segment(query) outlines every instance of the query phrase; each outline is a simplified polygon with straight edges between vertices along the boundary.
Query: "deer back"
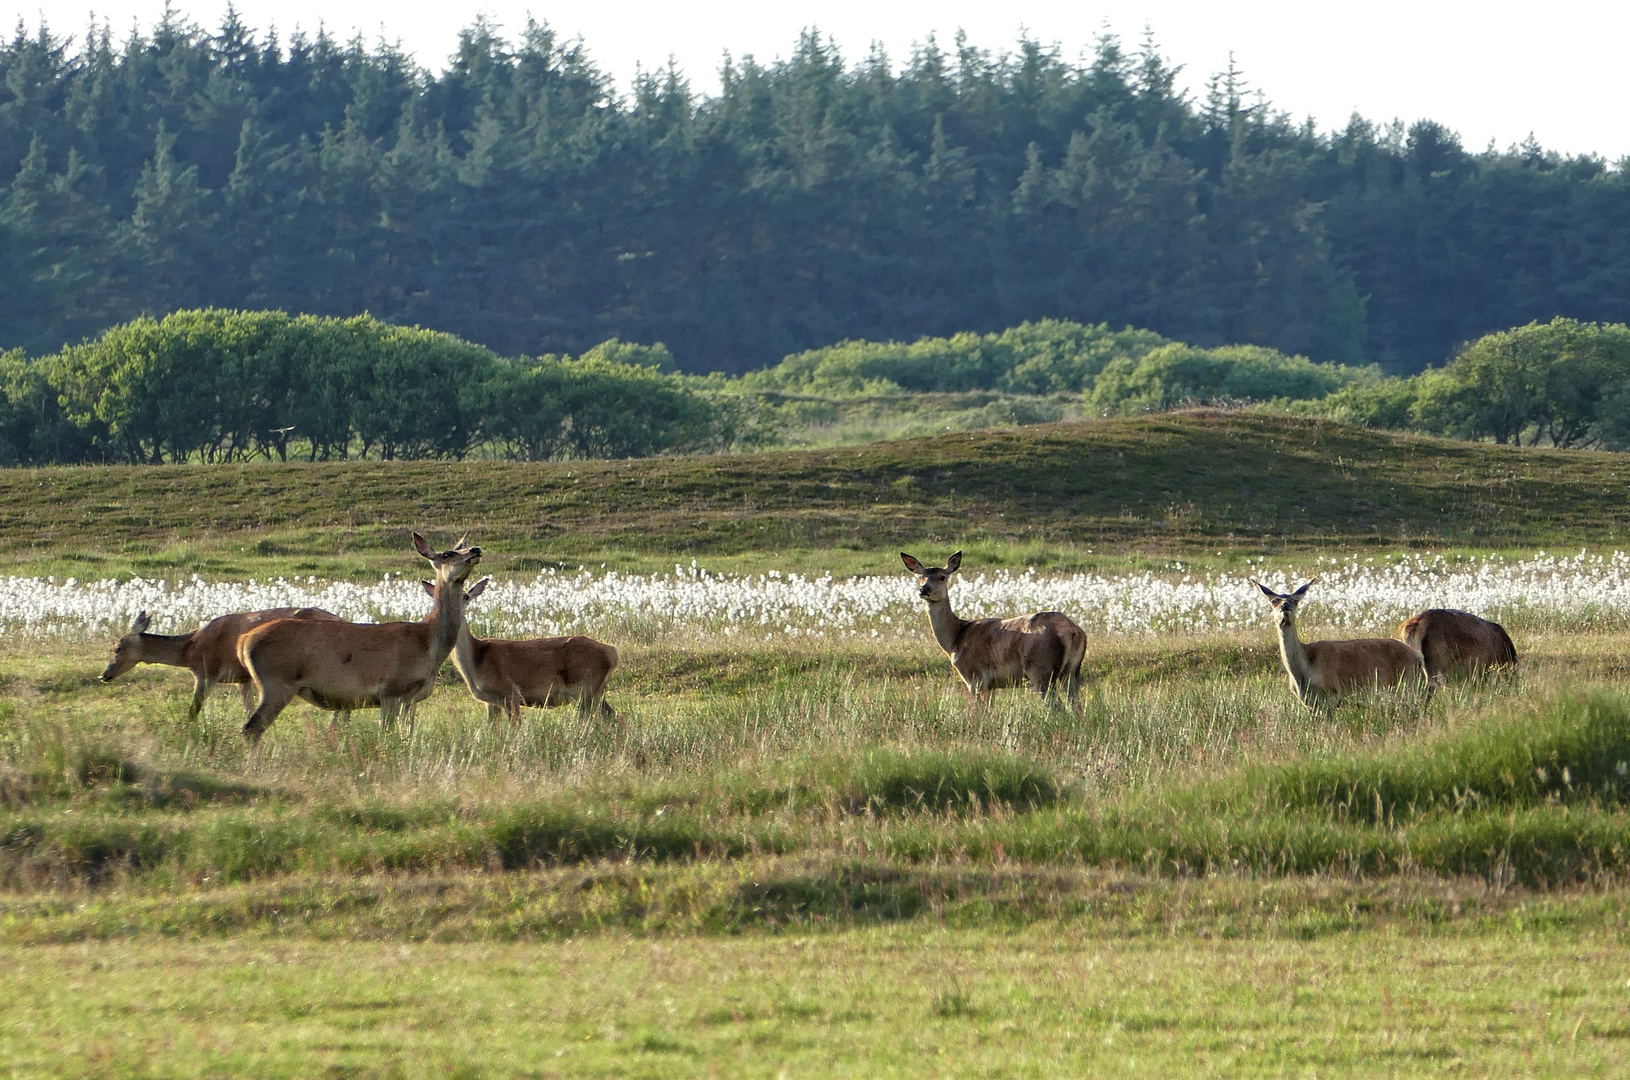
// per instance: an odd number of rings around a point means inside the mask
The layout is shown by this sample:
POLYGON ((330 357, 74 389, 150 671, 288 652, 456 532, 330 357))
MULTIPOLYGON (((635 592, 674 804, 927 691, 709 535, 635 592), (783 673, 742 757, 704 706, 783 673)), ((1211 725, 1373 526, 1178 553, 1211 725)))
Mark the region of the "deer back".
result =
POLYGON ((475 638, 471 635, 468 661, 455 653, 455 662, 473 693, 483 700, 518 698, 543 704, 556 689, 585 687, 600 689, 620 660, 615 647, 584 636, 576 636, 521 640, 475 638))
POLYGON ((1056 662, 1050 659, 1049 664, 1055 672, 1061 671, 1067 654, 1066 646, 1050 627, 1042 627, 1029 632, 1006 624, 1020 620, 979 619, 966 624, 951 656, 952 664, 970 683, 982 681, 995 688, 1026 683, 1026 668, 1036 651, 1056 652, 1056 662))
POLYGON ((342 622, 339 616, 321 609, 285 607, 219 616, 197 631, 189 647, 189 666, 214 682, 229 683, 245 683, 250 681, 249 673, 238 658, 238 644, 243 635, 255 628, 280 619, 303 619, 342 622))
POLYGON ((1067 666, 1079 666, 1086 649, 1087 635, 1075 622, 1062 612, 1046 611, 1011 618, 1001 621, 1004 628, 1027 633, 1035 633, 1049 629, 1058 636, 1065 650, 1065 662, 1067 666))
POLYGON ((238 662, 260 682, 284 682, 309 699, 321 700, 333 709, 350 702, 366 704, 388 697, 407 697, 425 689, 446 657, 432 656, 432 626, 427 622, 394 622, 375 624, 355 624, 343 621, 286 618, 269 621, 249 630, 238 640, 238 662))
POLYGON ((1399 638, 1422 653, 1428 674, 1435 678, 1463 670, 1475 671, 1490 667, 1516 664, 1517 658, 1514 645, 1502 625, 1456 609, 1428 609, 1401 624, 1398 630, 1399 638))
POLYGON ((1423 661, 1420 653, 1403 642, 1395 639, 1320 640, 1303 646, 1309 663, 1312 691, 1339 694, 1377 685, 1395 686, 1411 678, 1424 678, 1423 661))

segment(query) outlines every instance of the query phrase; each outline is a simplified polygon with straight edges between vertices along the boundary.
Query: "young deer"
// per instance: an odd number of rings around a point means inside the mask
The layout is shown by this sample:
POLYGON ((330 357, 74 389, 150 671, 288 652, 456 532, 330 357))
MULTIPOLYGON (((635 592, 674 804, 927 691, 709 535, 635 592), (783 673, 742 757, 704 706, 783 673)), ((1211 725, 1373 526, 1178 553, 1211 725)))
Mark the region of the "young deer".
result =
POLYGON ((989 689, 1027 684, 1040 695, 1054 688, 1062 689, 1073 703, 1077 694, 1086 641, 1084 632, 1061 612, 1041 612, 1003 620, 992 618, 968 621, 954 615, 948 597, 949 578, 960 568, 961 552, 954 553, 943 568, 928 568, 910 554, 900 553, 906 568, 921 581, 919 594, 928 605, 930 621, 936 638, 975 701, 983 700, 989 689))
POLYGON ((1305 705, 1312 707, 1318 700, 1335 698, 1350 691, 1401 684, 1407 681, 1426 682, 1422 655, 1408 645, 1394 639, 1331 640, 1302 643, 1295 622, 1298 607, 1316 578, 1289 594, 1280 594, 1250 578, 1267 598, 1275 611, 1282 662, 1288 674, 1293 693, 1305 705))
POLYGON ((343 621, 340 617, 320 608, 280 608, 220 616, 194 632, 178 635, 160 635, 147 632, 152 622, 145 611, 138 614, 130 631, 116 643, 112 659, 99 677, 102 682, 111 682, 141 662, 189 668, 196 680, 188 718, 197 718, 211 689, 218 684, 239 684, 246 714, 252 707, 253 684, 248 672, 237 659, 237 643, 243 634, 263 624, 280 619, 343 621))
POLYGON ((1422 654, 1429 679, 1436 685, 1444 684, 1450 675, 1468 674, 1475 675, 1492 668, 1515 666, 1517 659, 1514 643, 1501 625, 1466 612, 1452 609, 1428 609, 1400 624, 1397 637, 1422 654))
POLYGON ((371 624, 283 619, 263 625, 241 637, 237 654, 259 690, 259 701, 244 728, 245 738, 253 745, 296 695, 328 709, 380 707, 382 727, 389 731, 405 711, 410 721, 413 708, 432 692, 437 672, 455 647, 464 621, 463 584, 482 556, 479 546, 434 553, 419 534, 413 533, 414 547, 435 568, 434 605, 423 621, 371 624))
MULTIPOLYGON (((474 698, 487 704, 489 720, 495 723, 505 712, 518 724, 522 707, 544 708, 576 703, 581 718, 596 713, 609 720, 620 719, 605 698, 606 682, 620 660, 616 648, 585 636, 516 640, 476 638, 464 623, 452 656, 456 667, 474 698)), ((483 578, 465 593, 466 605, 483 594, 491 578, 483 578)), ((433 584, 424 582, 427 591, 433 592, 433 584)))

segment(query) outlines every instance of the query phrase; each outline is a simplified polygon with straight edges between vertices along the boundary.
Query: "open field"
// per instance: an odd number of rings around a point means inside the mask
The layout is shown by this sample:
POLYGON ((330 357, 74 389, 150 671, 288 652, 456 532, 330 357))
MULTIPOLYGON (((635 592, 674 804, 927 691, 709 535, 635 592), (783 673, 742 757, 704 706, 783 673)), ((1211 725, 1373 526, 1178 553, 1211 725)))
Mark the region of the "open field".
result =
MULTIPOLYGON (((1617 458, 1388 439, 1401 458, 1352 474, 1376 502, 1338 502, 1315 454, 1283 466, 1306 501, 1302 526, 1220 536, 1232 503, 1189 478, 1224 468, 1223 451, 1143 460, 1206 508, 1168 531, 1134 515, 1106 544, 1070 541, 1062 570, 1000 572, 1041 545, 1023 529, 1086 529, 1110 520, 1107 498, 1066 477, 1014 519, 945 517, 927 495, 886 504, 905 540, 879 550, 826 546, 788 567, 782 551, 722 532, 720 565, 764 574, 661 573, 667 536, 698 538, 721 521, 785 528, 802 479, 771 482, 773 459, 841 473, 818 454, 589 465, 594 491, 558 497, 564 516, 604 551, 635 524, 624 471, 691 479, 694 498, 654 497, 637 553, 601 572, 542 574, 529 559, 552 530, 497 499, 472 527, 501 583, 471 611, 478 632, 593 632, 617 643, 623 657, 609 689, 623 725, 555 710, 494 727, 448 669, 410 732, 383 734, 373 713, 339 724, 303 703, 290 707, 251 756, 236 693, 223 688, 192 721, 186 672, 149 665, 99 685, 111 638, 143 606, 171 631, 236 606, 320 601, 359 619, 415 616, 422 601, 402 529, 457 527, 460 469, 498 486, 561 482, 585 466, 419 465, 60 471, 38 506, 49 517, 27 570, 95 567, 170 579, 97 585, 12 578, 0 610, 0 955, 19 989, 0 1006, 0 1056, 16 1075, 261 1073, 267 1075, 1039 1075, 1164 1071, 1177 1075, 1619 1074, 1630 1010, 1621 955, 1630 933, 1630 562, 1619 556, 1428 557, 1402 549, 1374 521, 1430 537, 1434 502, 1464 510, 1451 543, 1474 549, 1481 527, 1513 549, 1563 539, 1611 547, 1617 458), (1386 633, 1402 612, 1437 601, 1475 606, 1507 623, 1524 658, 1519 674, 1454 687, 1425 704, 1411 693, 1362 695, 1320 715, 1293 701, 1247 574, 1322 573, 1304 616, 1304 633, 1386 633), (898 545, 926 555, 942 537, 987 557, 952 596, 966 612, 1060 605, 1091 629, 1080 712, 1013 692, 970 710, 898 565, 898 545), (372 506, 376 521, 351 528, 295 507, 253 522, 215 508, 207 484, 284 484, 302 474, 314 505, 372 506), (759 468, 768 507, 722 508, 694 491, 732 487, 759 468), (192 569, 235 568, 200 582, 151 543, 194 533, 192 569), (117 482, 140 513, 95 526, 93 510, 117 482), (422 467, 451 510, 414 503, 422 467), (886 578, 817 577, 866 567, 886 578), (1471 454, 1449 481, 1447 451, 1471 454)), ((1106 438, 1235 446, 1258 419, 1230 414, 975 435, 1017 440, 1008 469, 1046 471, 1045 445, 1097 456, 1106 438)), ((858 494, 871 477, 814 508, 823 522, 871 512, 858 494)), ((975 468, 986 508, 1020 500, 975 468)), ((1331 443, 1387 437, 1309 426, 1331 443)), ((1294 525, 1296 503, 1256 503, 1294 525)))
POLYGON ((451 680, 425 705, 412 736, 382 737, 372 715, 339 729, 302 704, 278 720, 258 761, 244 754, 236 695, 220 691, 197 722, 185 720, 186 674, 147 666, 106 687, 93 682, 105 653, 92 642, 8 640, 0 654, 1 938, 15 991, 0 1010, 8 1063, 18 1075, 217 1073, 391 1075, 1000 1075, 1168 1071, 1176 1075, 1395 1075, 1426 1071, 1611 1076, 1623 1070, 1630 1001, 1621 961, 1630 921, 1621 885, 1630 830, 1618 781, 1630 752, 1630 701, 1610 689, 1630 666, 1630 634, 1515 628, 1528 661, 1522 677, 1453 690, 1430 705, 1381 695, 1318 718, 1291 702, 1263 631, 1095 638, 1083 716, 1010 694, 984 714, 967 710, 927 637, 802 649, 791 641, 728 647, 673 634, 630 645, 612 687, 626 730, 555 711, 497 730, 451 680))
POLYGON ((12 547, 12 571, 92 578, 303 574, 366 580, 400 568, 408 528, 466 531, 495 553, 488 566, 501 574, 586 564, 648 573, 701 557, 712 569, 888 574, 901 544, 963 546, 980 565, 1115 569, 1174 558, 1219 560, 1276 552, 1465 548, 1479 551, 1622 545, 1630 533, 1623 455, 1533 450, 1393 435, 1317 421, 1248 413, 1201 413, 1035 426, 822 450, 554 464, 369 462, 322 464, 77 468, 0 471, 0 534, 12 547))
POLYGON ((1040 924, 1022 931, 879 929, 832 934, 645 940, 597 936, 550 945, 349 944, 261 939, 195 943, 155 942, 0 949, 12 992, 0 1013, 14 1075, 505 1076, 797 1076, 1328 1075, 1615 1076, 1630 1066, 1630 1000, 1619 937, 1594 931, 1527 931, 1510 922, 1477 932, 1420 933, 1407 927, 1315 938, 1126 937, 1092 928, 1040 924))

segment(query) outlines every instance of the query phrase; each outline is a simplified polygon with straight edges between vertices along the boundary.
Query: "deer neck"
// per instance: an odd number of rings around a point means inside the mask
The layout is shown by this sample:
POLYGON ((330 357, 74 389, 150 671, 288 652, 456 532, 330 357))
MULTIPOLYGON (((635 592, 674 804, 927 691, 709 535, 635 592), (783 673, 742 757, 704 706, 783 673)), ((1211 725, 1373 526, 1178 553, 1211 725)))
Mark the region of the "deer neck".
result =
POLYGON ((958 643, 968 623, 955 615, 947 598, 928 602, 929 618, 937 641, 944 652, 950 655, 957 651, 958 643))
POLYGON ((195 632, 181 635, 163 635, 143 633, 139 636, 140 646, 140 662, 183 667, 189 666, 186 653, 195 636, 195 632))
POLYGON ((476 672, 476 654, 478 642, 468 628, 467 617, 461 618, 453 658, 455 666, 467 684, 473 689, 476 672))
POLYGON ((433 671, 439 669, 467 633, 462 593, 463 583, 448 582, 439 573, 436 578, 432 609, 427 619, 431 641, 430 658, 433 671))
POLYGON ((1305 694, 1310 684, 1312 675, 1310 662, 1298 633, 1294 618, 1280 620, 1278 627, 1280 649, 1282 662, 1299 694, 1305 694))

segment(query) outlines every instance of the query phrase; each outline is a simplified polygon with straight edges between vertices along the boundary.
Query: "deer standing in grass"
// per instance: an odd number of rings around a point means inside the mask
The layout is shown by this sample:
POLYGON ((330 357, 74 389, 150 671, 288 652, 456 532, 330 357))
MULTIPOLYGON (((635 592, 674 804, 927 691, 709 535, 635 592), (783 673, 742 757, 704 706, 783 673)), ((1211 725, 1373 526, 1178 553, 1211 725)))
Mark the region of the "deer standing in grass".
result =
POLYGON ((1300 640, 1295 620, 1298 608, 1315 578, 1289 594, 1277 593, 1253 579, 1249 579, 1268 599, 1274 610, 1278 630, 1281 658, 1297 699, 1310 708, 1348 692, 1416 681, 1425 685, 1425 670, 1422 655, 1409 645, 1394 639, 1327 640, 1304 643, 1300 640))
MULTIPOLYGON (((620 660, 616 648, 583 635, 524 640, 484 639, 473 636, 465 621, 453 653, 454 664, 474 697, 488 705, 489 722, 497 722, 505 713, 518 724, 522 707, 546 708, 576 703, 580 718, 596 714, 611 721, 621 719, 605 698, 606 682, 620 660)), ((466 607, 484 592, 491 579, 483 578, 465 593, 466 607)), ((427 591, 433 589, 432 583, 424 582, 427 591)))
POLYGON ((145 610, 137 615, 130 631, 116 643, 112 659, 99 677, 101 682, 111 682, 141 662, 189 668, 196 680, 188 718, 197 718, 211 689, 218 684, 239 684, 246 714, 252 710, 254 687, 250 676, 237 657, 238 640, 248 631, 277 619, 296 619, 344 622, 339 616, 319 608, 282 608, 220 616, 194 632, 178 635, 163 635, 148 633, 152 621, 145 610))
POLYGON ((918 559, 901 552, 905 567, 920 580, 919 596, 927 603, 935 638, 975 701, 983 701, 992 688, 1026 685, 1044 697, 1051 689, 1062 689, 1073 704, 1077 696, 1086 643, 1085 632, 1062 612, 1040 612, 1004 620, 991 618, 968 621, 957 617, 951 607, 948 594, 950 578, 960 568, 961 552, 954 553, 943 568, 925 567, 918 559))
POLYGON ((1516 649, 1509 636, 1501 625, 1466 612, 1452 609, 1428 609, 1400 624, 1397 637, 1422 654, 1428 677, 1434 685, 1443 685, 1450 675, 1477 675, 1489 669, 1514 666, 1517 661, 1516 649))
POLYGON ((435 569, 432 612, 423 621, 370 624, 282 619, 256 628, 239 640, 239 659, 253 679, 260 697, 242 732, 253 745, 296 695, 329 709, 380 707, 382 728, 389 732, 404 713, 411 722, 413 708, 433 691, 436 674, 455 647, 464 621, 463 584, 482 556, 478 546, 434 553, 420 534, 412 534, 414 547, 435 569))

